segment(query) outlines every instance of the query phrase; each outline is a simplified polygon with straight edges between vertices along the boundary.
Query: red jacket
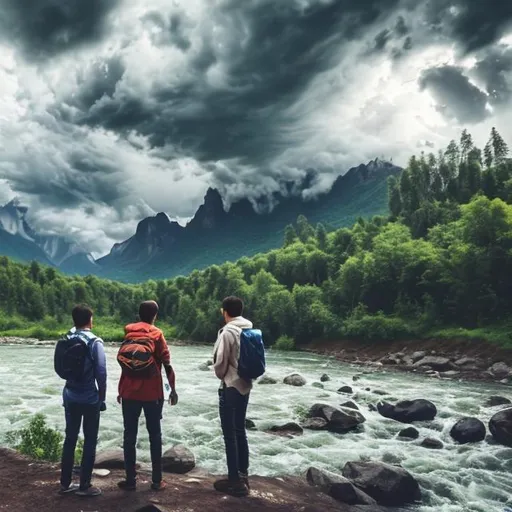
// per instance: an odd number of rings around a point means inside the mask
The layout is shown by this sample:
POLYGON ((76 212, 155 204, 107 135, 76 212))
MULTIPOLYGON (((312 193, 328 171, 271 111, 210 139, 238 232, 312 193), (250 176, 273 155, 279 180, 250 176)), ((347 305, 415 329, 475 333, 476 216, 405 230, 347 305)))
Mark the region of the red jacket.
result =
POLYGON ((156 401, 164 398, 163 385, 161 370, 163 364, 166 369, 166 373, 170 381, 171 388, 175 390, 174 373, 170 364, 170 352, 166 341, 162 331, 155 326, 144 322, 130 324, 125 327, 125 339, 150 338, 155 344, 155 358, 157 362, 158 370, 157 375, 148 379, 140 379, 132 378, 122 374, 119 382, 118 391, 119 395, 122 399, 146 401, 156 401))

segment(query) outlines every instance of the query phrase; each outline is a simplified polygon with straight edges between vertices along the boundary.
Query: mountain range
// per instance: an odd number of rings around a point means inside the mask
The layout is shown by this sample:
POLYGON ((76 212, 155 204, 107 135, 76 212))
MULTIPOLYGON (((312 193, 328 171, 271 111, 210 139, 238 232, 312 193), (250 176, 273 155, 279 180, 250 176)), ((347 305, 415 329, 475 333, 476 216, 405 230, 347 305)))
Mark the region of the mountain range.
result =
POLYGON ((303 199, 301 192, 309 188, 315 177, 314 171, 308 172, 301 183, 291 182, 282 184, 285 192, 257 200, 256 209, 264 212, 259 214, 247 198, 233 203, 226 211, 220 192, 210 187, 205 196, 204 202, 186 226, 180 225, 162 212, 139 222, 135 234, 124 242, 116 243, 108 254, 96 260, 74 241, 54 235, 37 235, 26 221, 27 208, 15 200, 0 208, 0 253, 22 261, 34 260, 57 267, 67 274, 91 274, 127 282, 134 282, 185 275, 194 270, 270 250, 282 246, 286 226, 296 221, 299 215, 304 214, 312 224, 320 222, 328 229, 351 225, 359 218, 387 213, 387 178, 400 172, 400 168, 388 162, 377 159, 356 167, 336 179, 329 191, 308 200, 303 199))

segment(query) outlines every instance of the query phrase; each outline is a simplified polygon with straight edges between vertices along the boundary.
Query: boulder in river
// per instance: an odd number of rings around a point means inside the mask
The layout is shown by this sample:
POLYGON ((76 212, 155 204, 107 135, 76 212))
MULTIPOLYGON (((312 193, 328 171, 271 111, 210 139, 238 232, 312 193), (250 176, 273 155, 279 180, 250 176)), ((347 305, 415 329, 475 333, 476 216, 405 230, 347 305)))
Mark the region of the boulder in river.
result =
POLYGON ((263 375, 258 381, 257 380, 258 384, 264 384, 262 385, 269 384, 277 384, 278 381, 275 379, 269 376, 263 375))
POLYGON ((503 362, 498 362, 489 367, 488 371, 493 377, 499 380, 507 378, 512 375, 512 369, 507 365, 503 362))
POLYGON ((343 407, 355 410, 359 410, 359 408, 355 402, 351 401, 348 401, 341 404, 341 407, 343 407))
POLYGON ((489 397, 485 404, 486 407, 493 407, 503 405, 508 405, 512 404, 511 400, 505 397, 495 395, 489 397))
POLYGON ((493 415, 489 422, 489 429, 494 439, 499 443, 506 446, 512 447, 512 408, 508 408, 500 411, 493 415))
POLYGON ((415 362, 413 366, 414 368, 427 367, 427 366, 436 371, 443 372, 454 369, 454 365, 449 358, 436 356, 427 356, 415 362))
POLYGON ((431 402, 424 399, 418 399, 414 400, 409 400, 398 402, 395 406, 386 402, 379 402, 377 405, 378 412, 383 416, 387 418, 393 419, 402 423, 411 423, 419 421, 429 421, 434 419, 437 414, 437 407, 431 402))
POLYGON ((324 374, 323 374, 320 379, 321 382, 327 382, 331 380, 329 376, 330 375, 324 374))
POLYGON ((352 394, 353 392, 353 390, 351 386, 346 385, 339 388, 337 392, 341 394, 352 394))
POLYGON ((303 428, 295 422, 290 422, 285 424, 277 426, 273 426, 268 430, 272 433, 280 435, 303 435, 303 428))
POLYGON ((419 437, 419 433, 417 429, 413 427, 409 427, 402 430, 398 433, 398 437, 404 439, 416 439, 419 437))
POLYGON ((311 467, 306 471, 306 479, 311 486, 319 487, 324 492, 340 502, 352 505, 375 505, 376 501, 359 489, 347 479, 340 475, 324 471, 311 467))
POLYGON ((318 382, 314 382, 312 383, 312 387, 314 387, 320 389, 324 389, 324 385, 322 383, 318 382))
POLYGON ((249 419, 246 419, 245 421, 245 425, 246 429, 248 429, 252 430, 256 428, 256 426, 253 420, 249 419))
POLYGON ((463 444, 483 441, 486 436, 486 429, 483 422, 477 418, 471 417, 467 417, 460 420, 454 425, 450 431, 450 434, 453 439, 459 443, 463 444))
POLYGON ((209 365, 207 363, 203 363, 197 368, 201 371, 209 371, 210 369, 209 365))
POLYGON ((415 363, 420 360, 427 356, 427 352, 425 351, 415 351, 410 357, 410 358, 414 364, 415 363))
POLYGON ((283 381, 284 383, 285 384, 298 387, 303 386, 307 383, 306 379, 300 375, 295 373, 285 377, 283 381))
POLYGON ((407 471, 404 468, 379 462, 348 462, 343 469, 342 474, 361 490, 376 500, 378 504, 390 506, 401 506, 419 501, 421 497, 421 493, 419 485, 415 478, 407 471))
POLYGON ((470 357, 463 357, 455 361, 455 365, 459 367, 468 367, 468 366, 472 367, 476 366, 479 362, 475 359, 470 357))
POLYGON ((366 421, 363 415, 358 411, 347 409, 340 410, 328 405, 322 404, 313 405, 308 414, 309 419, 318 417, 327 420, 327 430, 337 433, 344 433, 354 429, 366 421))
POLYGON ((164 472, 180 474, 184 474, 194 469, 196 463, 194 454, 187 448, 183 445, 176 445, 164 453, 162 457, 162 466, 164 472))
POLYGON ((421 445, 422 447, 432 449, 441 449, 445 446, 444 445, 440 440, 433 438, 426 438, 422 441, 421 445))
POLYGON ((323 418, 317 417, 313 417, 315 418, 308 418, 302 423, 302 427, 305 429, 314 430, 326 430, 328 422, 323 418))

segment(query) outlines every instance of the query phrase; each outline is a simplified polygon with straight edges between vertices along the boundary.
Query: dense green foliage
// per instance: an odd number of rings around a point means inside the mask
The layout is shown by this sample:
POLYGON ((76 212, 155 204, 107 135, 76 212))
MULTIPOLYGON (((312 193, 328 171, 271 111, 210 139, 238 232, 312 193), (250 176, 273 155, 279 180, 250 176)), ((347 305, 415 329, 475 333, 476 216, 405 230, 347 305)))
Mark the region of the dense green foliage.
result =
POLYGON ((4 331, 12 315, 35 320, 41 325, 48 321, 63 322, 75 302, 87 302, 95 308, 97 317, 108 317, 120 323, 133 319, 139 300, 153 298, 160 303, 162 320, 173 326, 177 337, 212 342, 220 325, 219 303, 225 295, 238 294, 246 301, 246 315, 264 331, 266 342, 273 343, 284 335, 280 344, 286 349, 292 342, 299 344, 317 338, 339 338, 396 339, 435 333, 477 333, 500 332, 499 336, 489 336, 505 344, 510 341, 508 325, 512 303, 512 163, 507 157, 507 147, 495 129, 484 154, 472 145, 470 134, 463 133, 460 144, 452 142, 444 153, 412 159, 398 180, 391 177, 389 187, 390 217, 375 217, 370 220, 359 219, 351 229, 343 228, 329 232, 321 225, 311 226, 303 215, 284 231, 283 248, 194 272, 188 276, 159 281, 150 280, 140 285, 125 285, 92 277, 68 278, 36 263, 26 267, 0 258, 0 307, 8 316, 2 320, 4 331))

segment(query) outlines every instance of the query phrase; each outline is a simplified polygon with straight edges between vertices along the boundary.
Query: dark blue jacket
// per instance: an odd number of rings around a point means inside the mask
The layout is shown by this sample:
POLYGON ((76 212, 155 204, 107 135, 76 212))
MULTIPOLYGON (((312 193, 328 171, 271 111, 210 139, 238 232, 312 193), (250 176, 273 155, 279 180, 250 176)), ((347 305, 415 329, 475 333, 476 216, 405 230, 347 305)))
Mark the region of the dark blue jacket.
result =
POLYGON ((64 405, 67 402, 93 405, 105 402, 107 378, 106 360, 102 339, 97 337, 88 329, 78 330, 73 327, 66 335, 69 337, 78 335, 86 342, 90 350, 91 358, 86 359, 84 371, 84 377, 79 382, 70 380, 67 381, 63 391, 63 395, 64 405))

